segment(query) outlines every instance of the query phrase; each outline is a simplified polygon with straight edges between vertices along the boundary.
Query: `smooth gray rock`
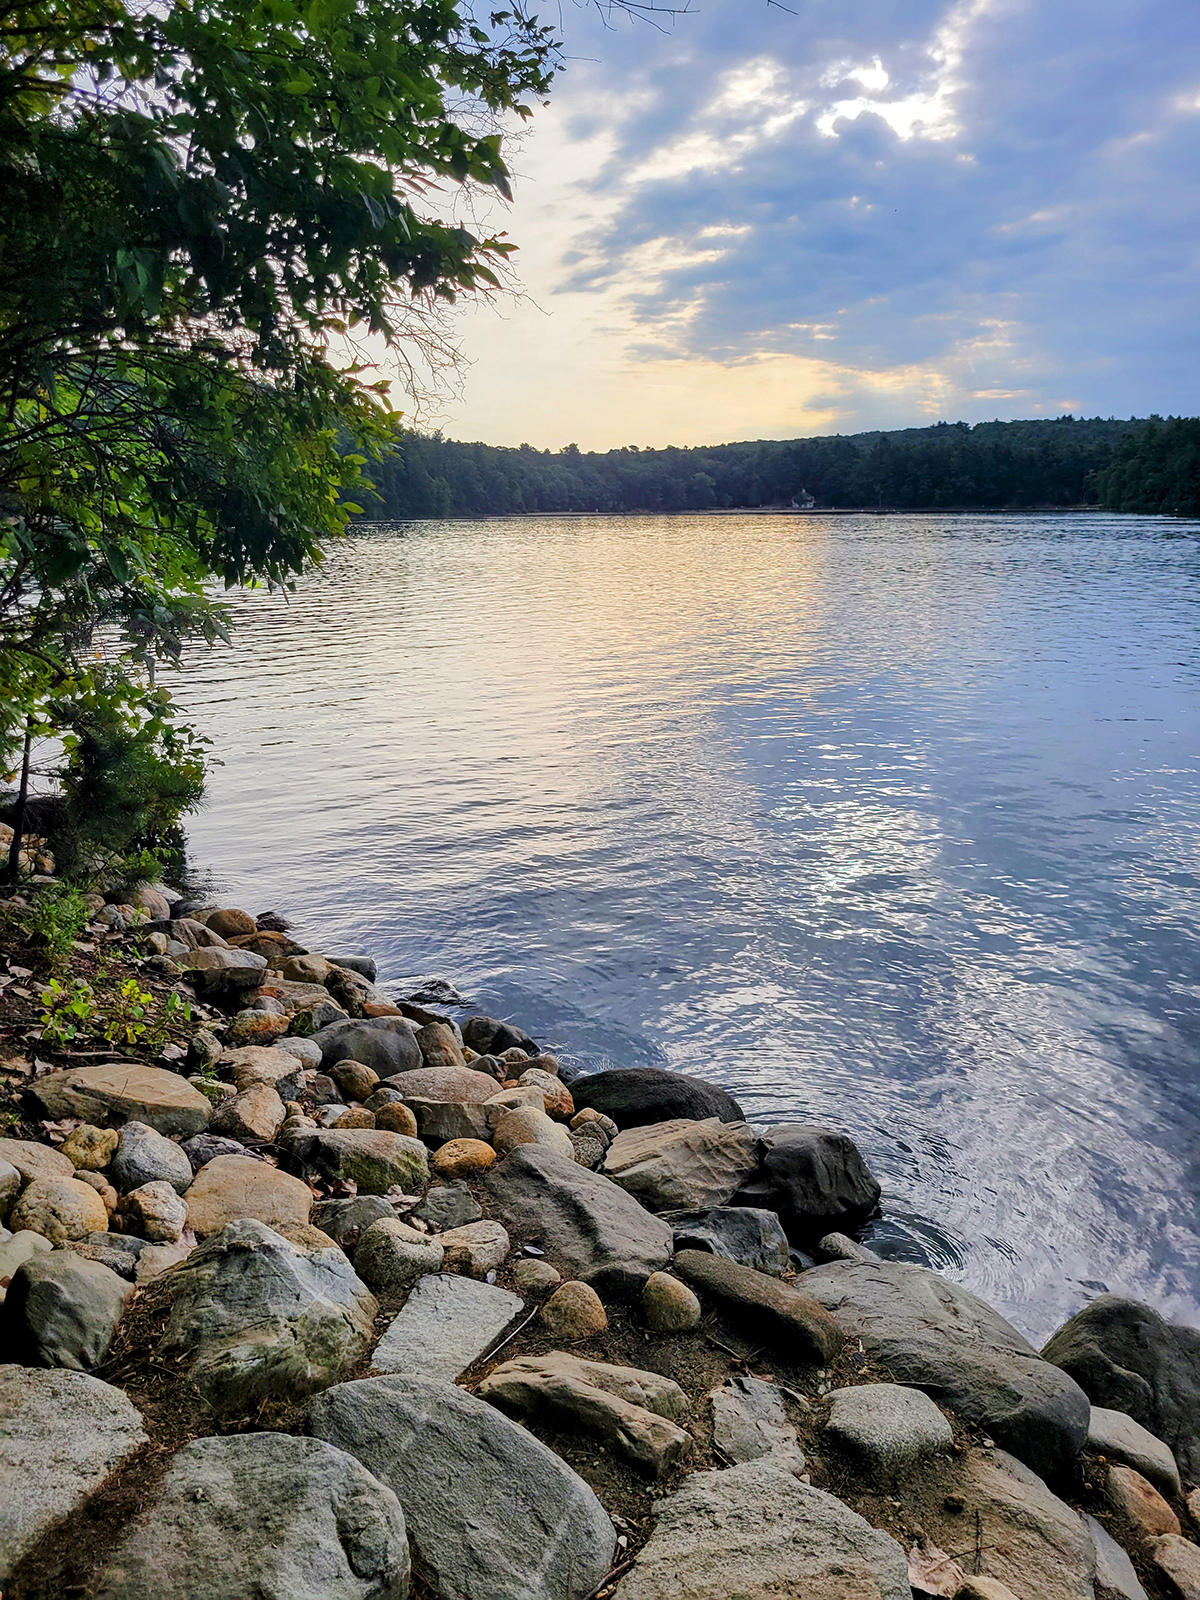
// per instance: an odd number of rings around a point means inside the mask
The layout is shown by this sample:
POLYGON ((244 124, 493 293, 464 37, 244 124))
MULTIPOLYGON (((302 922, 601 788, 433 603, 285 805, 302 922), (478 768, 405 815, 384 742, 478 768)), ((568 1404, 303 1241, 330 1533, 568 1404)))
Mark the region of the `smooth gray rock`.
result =
POLYGON ((252 1595, 267 1600, 407 1600, 410 1566, 403 1512, 394 1494, 353 1457, 321 1441, 275 1433, 198 1438, 180 1450, 143 1511, 126 1531, 92 1592, 98 1600, 161 1600, 165 1594, 193 1600, 220 1600, 252 1595))
POLYGON ((818 1260, 878 1261, 882 1259, 877 1253, 860 1244, 845 1234, 838 1232, 832 1232, 820 1237, 815 1247, 818 1260))
POLYGON ((544 1146, 519 1146, 488 1172, 485 1182, 496 1203, 500 1219, 519 1238, 532 1235, 566 1277, 583 1280, 603 1296, 626 1300, 638 1296, 648 1276, 669 1264, 672 1236, 669 1226, 649 1213, 613 1182, 544 1146))
POLYGON ((147 1440, 140 1414, 121 1390, 81 1373, 61 1369, 40 1370, 14 1365, 0 1366, 0 1584, 5 1584, 15 1565, 54 1524, 74 1513, 117 1467, 147 1440))
POLYGON ((451 1384, 396 1375, 343 1383, 315 1397, 308 1407, 307 1431, 353 1454, 395 1492, 404 1510, 415 1568, 441 1600, 562 1600, 589 1595, 608 1571, 615 1542, 613 1526, 592 1491, 556 1454, 491 1406, 451 1384))
POLYGON ((846 1449, 878 1471, 889 1473, 914 1465, 932 1455, 948 1452, 954 1443, 952 1427, 932 1400, 923 1391, 894 1384, 877 1383, 845 1388, 830 1394, 831 1409, 826 1431, 846 1449))
POLYGON ((797 1480, 780 1457, 769 1457, 720 1471, 698 1472, 687 1478, 679 1490, 663 1502, 652 1535, 615 1591, 615 1600, 772 1600, 779 1596, 812 1597, 817 1600, 911 1600, 907 1558, 900 1546, 834 1497, 797 1480))
POLYGON ((378 1305, 339 1248, 302 1252, 262 1222, 242 1218, 210 1237, 171 1274, 172 1306, 162 1342, 163 1352, 194 1357, 189 1375, 215 1410, 226 1414, 244 1411, 266 1398, 302 1396, 335 1381, 367 1351, 378 1305))
POLYGON ((1124 1600, 1148 1600, 1145 1589, 1141 1584, 1128 1554, 1094 1517, 1083 1512, 1082 1520, 1093 1541, 1096 1552, 1096 1584, 1124 1600))
POLYGON ((506 1290, 459 1275, 436 1273, 419 1278, 405 1304, 384 1333, 372 1357, 372 1367, 383 1373, 393 1372, 451 1382, 485 1353, 525 1309, 523 1300, 506 1290))
POLYGON ((336 1199, 318 1203, 314 1208, 311 1218, 312 1224, 323 1231, 348 1255, 352 1255, 362 1233, 376 1221, 394 1219, 395 1213, 390 1203, 380 1195, 364 1195, 349 1199, 336 1199))
POLYGON ((231 1138, 206 1133, 193 1136, 179 1147, 185 1154, 194 1174, 210 1161, 222 1156, 246 1157, 261 1160, 261 1155, 231 1138))
POLYGON ((1078 1382, 1094 1405, 1124 1412, 1171 1448, 1183 1477, 1200 1483, 1200 1330, 1169 1323, 1148 1305, 1114 1296, 1101 1296, 1054 1333, 1042 1355, 1078 1382))
MULTIPOLYGON (((775 1385, 747 1375, 735 1375, 712 1394, 714 1444, 734 1465, 762 1458, 781 1448, 793 1449, 799 1454, 796 1444, 796 1430, 788 1421, 782 1397, 775 1385)), ((801 1453, 800 1464, 791 1463, 793 1470, 802 1470, 803 1458, 801 1453)))
POLYGON ((669 1213, 664 1218, 673 1228, 673 1247, 676 1252, 685 1249, 705 1250, 778 1277, 787 1270, 789 1259, 789 1242, 776 1213, 766 1210, 739 1206, 669 1213))
POLYGON ((184 1150, 180 1146, 143 1122, 127 1122, 120 1131, 118 1148, 110 1165, 110 1181, 122 1193, 159 1181, 166 1181, 182 1196, 190 1186, 193 1176, 192 1164, 184 1150))
POLYGON ((479 1220, 484 1216, 481 1208, 468 1187, 463 1182, 431 1187, 411 1215, 426 1222, 432 1231, 448 1231, 479 1220))
POLYGON ((1093 1405, 1085 1448, 1099 1452, 1111 1461, 1131 1466, 1168 1497, 1181 1496, 1182 1488, 1178 1466, 1169 1447, 1125 1413, 1093 1405))
POLYGON ((322 1066, 327 1069, 342 1060, 355 1060, 373 1069, 382 1080, 401 1072, 419 1069, 424 1061, 410 1020, 402 1017, 386 1017, 376 1019, 354 1019, 334 1022, 313 1034, 313 1041, 322 1051, 322 1066))
POLYGON ((405 1102, 415 1117, 420 1137, 426 1144, 435 1149, 452 1140, 465 1138, 489 1142, 489 1125, 484 1104, 425 1099, 415 1096, 407 1096, 405 1102))
POLYGON ((1091 1406, 1077 1384, 1047 1362, 997 1312, 964 1289, 923 1268, 905 1264, 837 1261, 800 1274, 796 1287, 825 1306, 848 1335, 860 1339, 868 1355, 886 1368, 897 1382, 922 1389, 964 1419, 982 1425, 1004 1447, 1036 1471, 1050 1474, 1070 1467, 1078 1457, 1087 1434, 1091 1406))
POLYGON ((823 1127, 798 1122, 774 1125, 764 1137, 763 1173, 769 1187, 771 1208, 778 1211, 788 1236, 801 1245, 841 1227, 865 1221, 877 1208, 882 1190, 850 1137, 823 1127))
POLYGON ((723 1207, 757 1166, 757 1136, 745 1122, 730 1122, 714 1117, 700 1120, 686 1118, 625 1129, 611 1142, 601 1171, 651 1211, 723 1207))
POLYGON ((11 1281, 4 1307, 4 1327, 14 1354, 26 1364, 86 1371, 103 1362, 119 1320, 132 1293, 132 1285, 108 1267, 64 1248, 29 1258, 18 1270, 11 1281))

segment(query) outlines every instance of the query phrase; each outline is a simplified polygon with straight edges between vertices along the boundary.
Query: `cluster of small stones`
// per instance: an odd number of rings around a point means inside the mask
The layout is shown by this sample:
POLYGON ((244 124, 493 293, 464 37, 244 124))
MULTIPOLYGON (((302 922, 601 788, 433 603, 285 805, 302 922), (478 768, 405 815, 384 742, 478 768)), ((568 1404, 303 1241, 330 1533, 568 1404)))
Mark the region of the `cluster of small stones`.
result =
POLYGON ((123 1390, 94 1376, 143 1285, 158 1279, 171 1299, 161 1352, 178 1360, 217 1418, 243 1418, 266 1400, 308 1401, 300 1434, 214 1433, 180 1449, 150 1504, 121 1532, 90 1593, 108 1600, 300 1592, 317 1600, 405 1600, 414 1571, 443 1600, 709 1600, 810 1593, 826 1600, 1098 1600, 1156 1595, 1200 1599, 1200 1335, 1109 1296, 1078 1314, 1040 1354, 986 1304, 925 1268, 882 1261, 850 1236, 876 1213, 881 1189, 847 1135, 805 1122, 754 1130, 725 1092, 681 1074, 638 1068, 572 1079, 517 1026, 481 1015, 459 1021, 379 988, 370 959, 305 950, 277 917, 196 906, 148 888, 122 906, 96 904, 96 929, 133 942, 149 966, 189 996, 201 1023, 186 1053, 157 1065, 109 1062, 37 1077, 29 1092, 56 1143, 0 1139, 0 1534, 0 1585, 146 1441, 144 1421, 123 1390), (651 1344, 725 1326, 752 1339, 756 1365, 707 1394, 596 1356, 615 1304, 630 1310, 651 1344), (525 1424, 537 1420, 584 1435, 652 1483, 669 1477, 649 1539, 636 1554, 592 1489, 525 1424), (812 1482, 814 1453, 879 1489, 891 1506, 922 1505, 922 1534, 906 1545, 812 1482), (1063 1500, 1088 1460, 1120 1540, 1063 1500), (836 1387, 828 1372, 846 1350, 895 1380, 836 1387), (549 1353, 494 1359, 532 1321, 549 1353), (811 1403, 781 1381, 776 1366, 811 1368, 811 1403), (715 1471, 691 1465, 710 1435, 715 1471), (379 1300, 400 1306, 377 1339, 379 1300))

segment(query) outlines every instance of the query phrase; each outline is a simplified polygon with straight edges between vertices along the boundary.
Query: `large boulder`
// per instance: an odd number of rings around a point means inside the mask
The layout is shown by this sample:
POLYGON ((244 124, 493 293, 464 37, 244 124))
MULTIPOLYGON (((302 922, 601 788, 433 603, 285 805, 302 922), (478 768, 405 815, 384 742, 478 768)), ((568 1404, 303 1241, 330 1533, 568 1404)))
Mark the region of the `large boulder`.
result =
POLYGON ((500 1219, 517 1239, 535 1239, 567 1277, 583 1280, 601 1294, 629 1300, 638 1295, 650 1274, 667 1266, 671 1253, 672 1230, 608 1179, 541 1145, 520 1145, 488 1172, 484 1181, 494 1199, 500 1219))
POLYGON ((776 1278, 712 1253, 687 1250, 677 1253, 673 1264, 676 1271, 733 1319, 751 1326, 757 1337, 765 1338, 790 1359, 824 1366, 838 1354, 845 1338, 837 1323, 817 1300, 776 1278))
POLYGON ((207 1098, 179 1074, 133 1062, 75 1068, 36 1079, 30 1089, 48 1119, 74 1118, 102 1125, 111 1117, 142 1122, 163 1134, 190 1135, 204 1130, 209 1120, 211 1109, 207 1098))
POLYGON ((782 1275, 789 1266, 789 1243, 781 1224, 775 1212, 748 1207, 718 1207, 705 1211, 673 1212, 666 1218, 672 1225, 674 1250, 689 1249, 707 1251, 776 1276, 782 1275))
POLYGON ((145 1123, 134 1120, 126 1123, 120 1131, 118 1146, 110 1167, 110 1180, 119 1191, 124 1192, 139 1188, 148 1183, 166 1181, 182 1196, 192 1184, 193 1172, 190 1160, 181 1147, 145 1123))
POLYGON ((538 1046, 526 1032, 517 1026, 483 1015, 476 1015, 466 1020, 462 1026, 463 1042, 479 1055, 501 1055, 506 1049, 517 1048, 525 1051, 531 1058, 539 1053, 538 1046))
POLYGON ((1090 1405, 1078 1384, 1047 1362, 999 1314, 968 1291, 921 1267, 899 1263, 837 1261, 800 1274, 797 1287, 826 1307, 848 1335, 861 1340, 867 1354, 899 1382, 921 1389, 965 1419, 983 1426, 1000 1444, 1036 1471, 1048 1475, 1066 1469, 1078 1458, 1088 1431, 1090 1405))
POLYGON ((43 1371, 15 1365, 0 1365, 0 1511, 0 1584, 5 1584, 15 1565, 52 1526, 75 1513, 117 1468, 146 1441, 141 1415, 121 1390, 79 1372, 60 1369, 43 1371))
POLYGON ((1101 1296, 1056 1331, 1043 1350, 1044 1358, 1070 1375, 1080 1385, 1094 1405, 1124 1412, 1171 1448, 1183 1477, 1200 1482, 1200 1331, 1168 1322, 1149 1306, 1116 1296, 1101 1296))
POLYGON ((199 1169, 185 1196, 188 1209, 188 1227, 200 1237, 220 1233, 229 1223, 250 1217, 272 1228, 287 1230, 307 1224, 313 1201, 312 1191, 301 1180, 265 1163, 240 1154, 216 1156, 199 1169))
POLYGON ((801 1244, 809 1243, 834 1230, 859 1224, 877 1211, 881 1187, 867 1167, 856 1145, 847 1135, 814 1125, 791 1123, 773 1126, 764 1138, 763 1174, 768 1190, 770 1207, 779 1213, 790 1238, 801 1244))
POLYGON ((907 1558, 899 1545, 833 1496, 799 1481, 788 1469, 785 1458, 771 1456, 719 1471, 698 1472, 685 1479, 681 1489, 661 1503, 653 1533, 616 1589, 614 1600, 761 1600, 794 1595, 820 1600, 911 1600, 907 1558))
POLYGON ((420 1140, 405 1135, 374 1129, 326 1130, 302 1130, 287 1139, 287 1149, 292 1163, 329 1181, 345 1180, 355 1183, 360 1194, 384 1194, 395 1186, 407 1193, 419 1192, 428 1181, 428 1152, 420 1140))
POLYGON ((163 1352, 191 1358, 190 1377, 218 1413, 238 1414, 269 1398, 302 1396, 337 1380, 367 1352, 378 1305, 340 1249, 299 1250, 263 1223, 247 1219, 234 1222, 201 1246, 170 1275, 172 1304, 162 1343, 163 1352))
POLYGON ((521 1298, 499 1287, 457 1275, 439 1273, 420 1276, 403 1307, 383 1335, 373 1355, 372 1367, 381 1372, 394 1372, 452 1382, 490 1348, 525 1309, 521 1298))
POLYGON ((711 1084, 684 1074, 657 1068, 627 1068, 606 1071, 573 1080, 570 1087, 576 1109, 591 1108, 608 1116, 622 1129, 683 1118, 701 1120, 715 1117, 724 1122, 741 1122, 745 1120, 741 1107, 727 1092, 711 1084))
POLYGON ((407 1600, 410 1571, 404 1516, 395 1495, 353 1457, 321 1441, 274 1433, 198 1438, 181 1449, 89 1591, 98 1600, 159 1600, 167 1594, 194 1600, 227 1600, 233 1595, 276 1597, 280 1600, 407 1600))
POLYGON ((757 1136, 745 1122, 729 1122, 713 1117, 701 1120, 681 1119, 629 1128, 619 1133, 608 1149, 601 1171, 652 1211, 693 1210, 724 1206, 757 1165, 757 1136))
POLYGON ((84 1371, 102 1364, 133 1286, 108 1267, 69 1250, 56 1250, 28 1258, 14 1275, 4 1304, 4 1334, 14 1353, 24 1364, 84 1371))
POLYGON ((452 1385, 435 1380, 392 1375, 341 1384, 314 1398, 308 1409, 307 1431, 352 1454, 394 1491, 404 1511, 415 1568, 438 1600, 563 1600, 590 1595, 609 1569, 616 1537, 611 1522, 590 1488, 552 1451, 488 1404, 452 1385))
POLYGON ((411 1021, 402 1017, 383 1017, 372 1019, 353 1019, 333 1022, 313 1035, 314 1042, 321 1048, 323 1066, 327 1069, 342 1060, 354 1060, 373 1069, 381 1079, 389 1079, 398 1073, 422 1069, 423 1059, 411 1021))

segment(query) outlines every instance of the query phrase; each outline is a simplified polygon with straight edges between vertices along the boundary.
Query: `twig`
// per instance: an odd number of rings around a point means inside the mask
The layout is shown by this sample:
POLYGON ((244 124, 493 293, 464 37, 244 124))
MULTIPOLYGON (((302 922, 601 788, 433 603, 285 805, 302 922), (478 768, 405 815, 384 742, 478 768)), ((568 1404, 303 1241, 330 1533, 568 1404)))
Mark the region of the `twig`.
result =
POLYGON ((744 1362, 753 1358, 753 1350, 750 1356, 736 1350, 710 1334, 705 1334, 706 1341, 738 1360, 744 1362))
POLYGON ((596 1600, 607 1588, 614 1581, 621 1576, 633 1566, 635 1558, 631 1557, 617 1565, 612 1567, 597 1587, 590 1592, 583 1600, 596 1600))
POLYGON ((483 1356, 478 1358, 478 1362, 491 1360, 494 1356, 517 1336, 538 1314, 538 1308, 536 1308, 509 1334, 483 1356))

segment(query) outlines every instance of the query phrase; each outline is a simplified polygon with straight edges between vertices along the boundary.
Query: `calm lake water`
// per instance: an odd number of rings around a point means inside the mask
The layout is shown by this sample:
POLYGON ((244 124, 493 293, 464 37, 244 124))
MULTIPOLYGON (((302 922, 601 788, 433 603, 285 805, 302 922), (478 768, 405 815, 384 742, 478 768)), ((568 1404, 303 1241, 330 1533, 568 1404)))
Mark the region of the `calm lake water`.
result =
POLYGON ((235 905, 284 911, 312 944, 374 952, 383 980, 435 974, 583 1066, 665 1064, 730 1086, 753 1122, 808 1118, 851 1131, 885 1186, 885 1218, 870 1240, 882 1253, 932 1264, 981 1293, 1037 1338, 1099 1291, 1128 1292, 1191 1324, 1200 1320, 1200 524, 1102 516, 547 518, 377 527, 351 539, 294 597, 236 596, 236 646, 201 656, 177 690, 224 759, 191 834, 194 853, 235 905))

